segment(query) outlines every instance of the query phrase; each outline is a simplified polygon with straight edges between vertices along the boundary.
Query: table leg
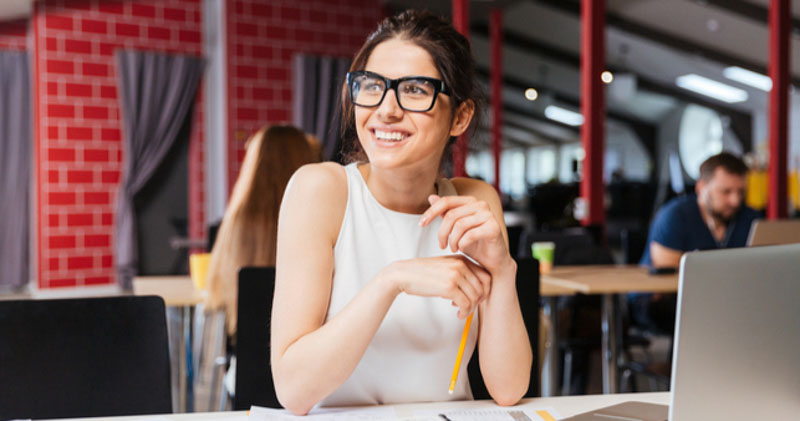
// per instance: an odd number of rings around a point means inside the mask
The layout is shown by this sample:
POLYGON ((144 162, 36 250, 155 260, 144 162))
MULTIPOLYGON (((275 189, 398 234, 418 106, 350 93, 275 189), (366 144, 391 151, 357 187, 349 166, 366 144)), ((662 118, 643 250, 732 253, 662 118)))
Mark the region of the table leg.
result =
POLYGON ((179 324, 180 333, 178 335, 179 338, 178 343, 178 405, 174 412, 186 412, 186 407, 187 375, 186 371, 187 365, 186 341, 187 311, 186 307, 181 307, 180 311, 179 324))
POLYGON ((603 382, 603 394, 617 393, 617 330, 615 302, 615 294, 604 294, 602 305, 602 350, 603 364, 602 368, 603 382))
POLYGON ((558 332, 558 323, 557 296, 551 296, 546 298, 546 310, 550 320, 550 340, 546 347, 547 358, 546 359, 546 372, 544 376, 544 381, 542 387, 542 396, 558 396, 559 363, 558 332))

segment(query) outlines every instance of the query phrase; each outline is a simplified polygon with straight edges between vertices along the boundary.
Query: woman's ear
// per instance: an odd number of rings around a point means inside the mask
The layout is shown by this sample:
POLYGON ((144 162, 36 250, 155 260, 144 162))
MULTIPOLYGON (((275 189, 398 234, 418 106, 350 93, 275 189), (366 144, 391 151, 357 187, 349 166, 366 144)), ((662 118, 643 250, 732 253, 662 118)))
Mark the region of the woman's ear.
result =
POLYGON ((475 104, 470 98, 460 104, 456 110, 451 126, 450 132, 450 136, 459 136, 465 132, 469 125, 474 115, 475 109, 475 104))

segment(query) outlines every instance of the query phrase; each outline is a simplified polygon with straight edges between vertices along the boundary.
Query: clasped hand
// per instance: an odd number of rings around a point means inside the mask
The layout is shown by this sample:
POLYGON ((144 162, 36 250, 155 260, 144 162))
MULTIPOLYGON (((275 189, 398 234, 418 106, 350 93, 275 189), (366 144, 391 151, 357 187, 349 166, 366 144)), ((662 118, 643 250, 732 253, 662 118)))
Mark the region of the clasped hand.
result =
POLYGON ((420 225, 425 226, 439 216, 443 219, 438 235, 440 249, 448 247, 454 253, 461 252, 478 263, 476 264, 465 256, 457 255, 423 258, 395 262, 384 269, 384 274, 393 280, 398 292, 421 296, 440 297, 451 300, 454 306, 459 307, 458 318, 464 318, 473 312, 481 302, 487 298, 491 290, 493 275, 501 272, 510 259, 508 251, 500 226, 487 203, 468 196, 455 196, 441 197, 432 194, 428 199, 432 206, 421 216, 420 225))

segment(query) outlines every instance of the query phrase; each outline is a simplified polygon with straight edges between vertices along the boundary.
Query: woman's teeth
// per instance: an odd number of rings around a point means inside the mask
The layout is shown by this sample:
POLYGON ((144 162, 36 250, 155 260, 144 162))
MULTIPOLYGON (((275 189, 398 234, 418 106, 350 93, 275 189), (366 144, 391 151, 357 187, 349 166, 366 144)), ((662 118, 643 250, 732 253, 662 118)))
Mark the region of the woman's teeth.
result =
POLYGON ((398 132, 388 132, 377 130, 375 130, 375 137, 380 140, 393 141, 399 141, 403 140, 406 136, 405 134, 398 132))

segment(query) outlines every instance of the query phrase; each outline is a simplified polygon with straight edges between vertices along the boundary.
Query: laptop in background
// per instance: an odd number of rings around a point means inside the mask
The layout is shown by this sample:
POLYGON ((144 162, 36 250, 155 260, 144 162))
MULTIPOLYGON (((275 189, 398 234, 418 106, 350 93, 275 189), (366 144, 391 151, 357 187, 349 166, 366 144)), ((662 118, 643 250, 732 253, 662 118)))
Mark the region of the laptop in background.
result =
POLYGON ((787 244, 800 243, 800 219, 783 219, 781 220, 757 220, 752 224, 747 241, 747 246, 758 246, 787 244))
POLYGON ((671 384, 671 402, 669 406, 630 402, 599 409, 575 416, 563 421, 602 421, 617 420, 666 421, 670 421, 795 420, 800 412, 800 307, 800 244, 787 245, 694 252, 685 254, 681 261, 679 295, 671 384))

